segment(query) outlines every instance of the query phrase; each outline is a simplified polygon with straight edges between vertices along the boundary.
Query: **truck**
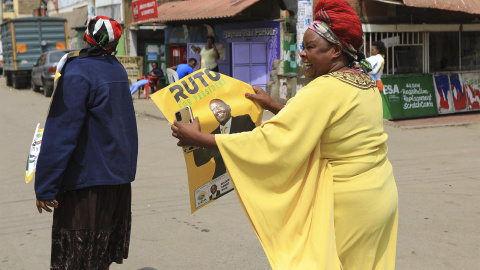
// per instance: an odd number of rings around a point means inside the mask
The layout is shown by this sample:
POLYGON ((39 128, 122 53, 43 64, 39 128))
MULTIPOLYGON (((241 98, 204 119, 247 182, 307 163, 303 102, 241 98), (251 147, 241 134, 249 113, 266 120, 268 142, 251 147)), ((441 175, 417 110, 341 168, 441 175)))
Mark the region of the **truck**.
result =
POLYGON ((6 78, 6 85, 19 89, 27 87, 31 81, 31 73, 34 64, 43 52, 54 50, 59 50, 68 49, 67 21, 63 18, 45 17, 26 17, 8 20, 0 25, 0 32, 3 50, 3 74, 6 78))

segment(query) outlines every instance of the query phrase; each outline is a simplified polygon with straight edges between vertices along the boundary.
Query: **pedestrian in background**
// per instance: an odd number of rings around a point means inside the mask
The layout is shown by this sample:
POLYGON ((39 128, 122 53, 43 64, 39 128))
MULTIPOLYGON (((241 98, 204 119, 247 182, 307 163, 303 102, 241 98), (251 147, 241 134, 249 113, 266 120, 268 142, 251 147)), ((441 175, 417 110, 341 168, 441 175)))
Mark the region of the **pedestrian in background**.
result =
POLYGON ((136 120, 126 70, 113 54, 122 33, 122 26, 116 21, 106 16, 96 16, 89 20, 84 39, 89 45, 79 52, 70 54, 62 59, 57 69, 62 75, 58 80, 46 122, 41 149, 38 160, 35 182, 36 202, 37 208, 40 213, 44 210, 50 213, 54 207, 52 231, 51 269, 66 270, 108 269, 112 262, 121 264, 128 256, 131 225, 131 183, 135 178, 137 161, 138 143, 136 120))
MULTIPOLYGON (((158 63, 156 62, 152 62, 150 71, 143 76, 141 76, 141 79, 132 85, 130 88, 131 95, 138 91, 139 88, 145 85, 150 82, 151 85, 157 85, 160 78, 164 76, 163 71, 158 67, 158 63)), ((151 92, 155 93, 154 92, 160 89, 153 90, 152 88, 151 92)), ((157 87, 153 87, 154 89, 157 87)))
POLYGON ((207 39, 206 45, 205 47, 201 49, 199 63, 199 69, 205 68, 216 72, 219 72, 217 60, 220 58, 219 52, 215 46, 215 38, 211 36, 210 35, 207 39))
POLYGON ((184 77, 194 72, 193 71, 193 70, 197 64, 197 60, 194 58, 190 58, 187 64, 180 64, 176 66, 172 66, 171 69, 175 70, 177 73, 179 81, 180 80, 184 77))
POLYGON ((381 80, 381 77, 383 73, 383 69, 385 61, 386 48, 383 42, 381 41, 376 41, 372 43, 371 48, 371 56, 366 59, 371 65, 372 70, 369 73, 373 80, 375 81, 380 92, 383 92, 383 84, 381 80))
POLYGON ((362 63, 363 36, 361 23, 356 13, 345 0, 319 0, 314 10, 315 20, 304 35, 301 56, 306 76, 315 79, 299 91, 285 106, 273 101, 262 89, 254 87, 256 94, 247 94, 247 98, 254 100, 264 108, 278 114, 252 131, 234 134, 207 134, 201 132, 198 117, 193 123, 185 124, 174 121, 172 126, 173 136, 179 139, 178 145, 193 145, 219 150, 234 184, 236 191, 262 245, 273 269, 372 270, 394 270, 395 264, 398 217, 398 195, 391 165, 387 158, 387 135, 383 131, 382 101, 375 84, 368 74, 353 69, 355 61, 362 63))

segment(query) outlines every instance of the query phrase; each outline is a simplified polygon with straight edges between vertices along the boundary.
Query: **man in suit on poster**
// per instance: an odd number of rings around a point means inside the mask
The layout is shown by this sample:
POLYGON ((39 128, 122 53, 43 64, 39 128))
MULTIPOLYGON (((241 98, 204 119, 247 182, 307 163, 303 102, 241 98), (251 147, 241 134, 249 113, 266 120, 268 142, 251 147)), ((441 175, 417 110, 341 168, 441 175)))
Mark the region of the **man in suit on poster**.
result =
POLYGON ((216 184, 215 184, 213 185, 212 185, 210 189, 211 195, 209 197, 210 201, 211 200, 217 199, 220 195, 220 189, 219 191, 216 184))
MULTIPOLYGON (((223 100, 217 99, 212 99, 210 102, 210 109, 220 125, 210 134, 230 134, 253 130, 256 127, 249 114, 232 117, 231 114, 231 108, 223 100)), ((214 179, 223 174, 226 173, 226 168, 219 151, 217 151, 206 149, 198 149, 193 151, 194 159, 196 166, 199 167, 207 163, 213 158, 215 162, 215 170, 212 179, 214 179)))

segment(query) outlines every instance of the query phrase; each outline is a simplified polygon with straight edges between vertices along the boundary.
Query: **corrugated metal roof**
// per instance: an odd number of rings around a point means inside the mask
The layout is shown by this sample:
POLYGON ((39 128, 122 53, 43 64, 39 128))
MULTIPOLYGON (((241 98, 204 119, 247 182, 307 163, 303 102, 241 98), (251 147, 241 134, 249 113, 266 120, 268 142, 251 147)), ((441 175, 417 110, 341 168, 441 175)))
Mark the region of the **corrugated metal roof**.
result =
POLYGON ((403 0, 404 4, 408 6, 414 7, 425 8, 432 8, 446 10, 463 12, 473 14, 480 14, 480 0, 403 0))
POLYGON ((207 0, 209 1, 201 0, 191 0, 185 1, 168 2, 158 6, 158 17, 146 20, 134 22, 132 25, 138 24, 153 23, 157 22, 162 23, 176 21, 211 19, 232 17, 236 15, 260 0, 207 0))

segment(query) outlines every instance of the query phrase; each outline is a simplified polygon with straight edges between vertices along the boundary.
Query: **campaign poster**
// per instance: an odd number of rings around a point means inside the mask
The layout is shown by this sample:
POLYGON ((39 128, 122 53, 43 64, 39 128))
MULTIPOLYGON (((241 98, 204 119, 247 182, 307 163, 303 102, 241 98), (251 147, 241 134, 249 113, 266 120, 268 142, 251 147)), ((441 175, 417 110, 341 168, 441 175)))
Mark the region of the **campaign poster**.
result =
POLYGON ((450 75, 449 73, 450 78, 450 82, 452 94, 452 98, 453 106, 455 112, 466 111, 467 109, 467 102, 465 92, 463 89, 461 75, 457 73, 451 73, 450 75))
POLYGON ((452 90, 451 92, 450 88, 449 75, 447 74, 433 74, 436 97, 437 105, 439 115, 440 114, 451 113, 454 111, 452 90))
POLYGON ((36 168, 38 158, 40 151, 43 134, 44 129, 39 128, 40 124, 41 123, 38 123, 35 129, 35 130, 27 161, 25 179, 26 183, 28 183, 33 179, 36 168))
MULTIPOLYGON (((248 84, 220 73, 215 72, 205 69, 201 69, 153 94, 151 98, 171 124, 175 119, 175 112, 188 106, 190 107, 194 117, 199 117, 202 132, 213 134, 230 134, 253 130, 257 126, 261 124, 263 110, 259 105, 244 97, 246 93, 254 93, 253 88, 248 84)), ((192 213, 233 190, 234 185, 229 176, 219 151, 201 148, 188 153, 184 153, 188 179, 191 210, 192 213)), ((179 152, 183 150, 179 146, 179 152)))
POLYGON ((467 96, 468 109, 471 110, 480 110, 480 73, 464 73, 462 74, 463 84, 463 89, 467 96))
POLYGON ((305 32, 308 28, 310 24, 313 20, 313 2, 310 0, 298 0, 297 11, 297 18, 296 33, 297 47, 297 51, 296 55, 297 65, 301 64, 300 52, 303 50, 302 44, 303 36, 305 32))

